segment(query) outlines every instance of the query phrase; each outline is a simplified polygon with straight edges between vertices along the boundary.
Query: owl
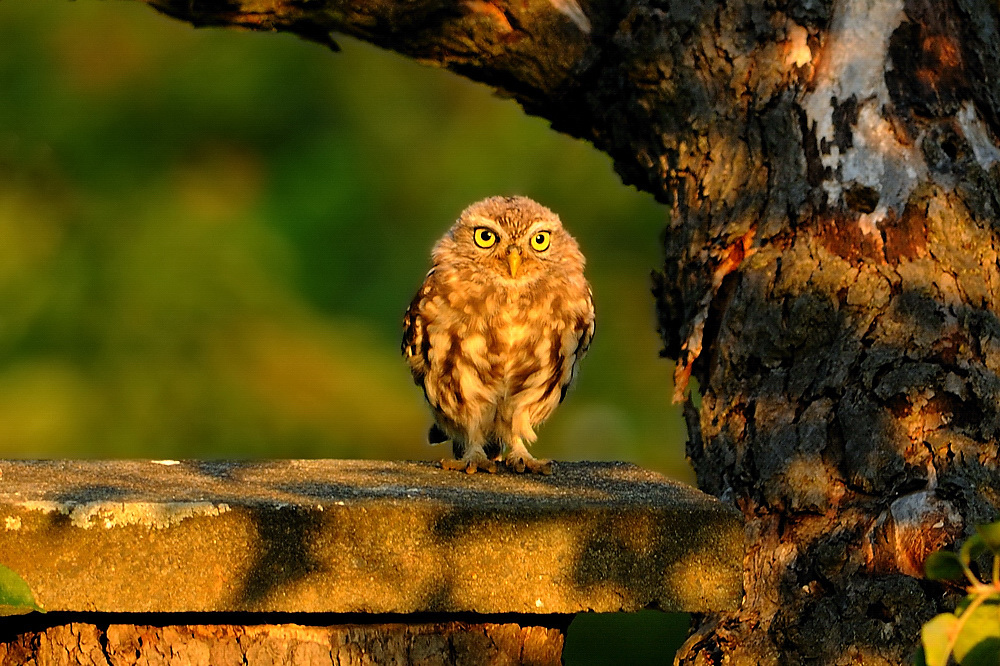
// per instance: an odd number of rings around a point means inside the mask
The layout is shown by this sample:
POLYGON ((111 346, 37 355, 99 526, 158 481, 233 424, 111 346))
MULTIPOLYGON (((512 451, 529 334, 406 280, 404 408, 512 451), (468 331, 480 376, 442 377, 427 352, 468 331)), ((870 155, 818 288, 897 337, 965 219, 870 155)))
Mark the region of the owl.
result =
POLYGON ((496 461, 503 459, 508 468, 519 473, 551 474, 552 462, 533 458, 526 447, 537 439, 536 430, 564 399, 596 330, 591 288, 584 276, 585 259, 573 237, 564 229, 557 214, 526 197, 492 197, 469 206, 431 251, 433 265, 405 314, 402 350, 416 384, 422 387, 435 419, 428 436, 432 444, 450 441, 455 460, 442 460, 442 467, 455 470, 496 472, 496 461))

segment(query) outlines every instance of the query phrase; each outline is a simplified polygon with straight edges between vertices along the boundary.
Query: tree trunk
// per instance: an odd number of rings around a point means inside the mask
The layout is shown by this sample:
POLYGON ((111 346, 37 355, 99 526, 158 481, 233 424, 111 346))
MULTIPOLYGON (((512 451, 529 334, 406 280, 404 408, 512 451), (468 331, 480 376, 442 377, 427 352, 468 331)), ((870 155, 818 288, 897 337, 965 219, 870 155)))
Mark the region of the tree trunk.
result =
POLYGON ((915 650, 919 626, 942 606, 942 589, 921 579, 924 557, 994 517, 1000 500, 997 466, 1000 392, 1000 274, 998 264, 1000 61, 997 6, 986 0, 591 0, 580 7, 575 0, 411 0, 403 2, 149 0, 157 9, 196 23, 287 30, 332 45, 331 30, 346 32, 493 85, 567 133, 590 140, 611 155, 622 178, 672 206, 672 221, 664 239, 665 263, 655 288, 665 354, 677 360, 676 395, 684 400, 690 431, 688 450, 702 488, 739 506, 749 522, 744 606, 735 614, 701 617, 679 657, 681 663, 901 663, 915 650), (690 376, 698 380, 701 402, 684 397, 690 376))

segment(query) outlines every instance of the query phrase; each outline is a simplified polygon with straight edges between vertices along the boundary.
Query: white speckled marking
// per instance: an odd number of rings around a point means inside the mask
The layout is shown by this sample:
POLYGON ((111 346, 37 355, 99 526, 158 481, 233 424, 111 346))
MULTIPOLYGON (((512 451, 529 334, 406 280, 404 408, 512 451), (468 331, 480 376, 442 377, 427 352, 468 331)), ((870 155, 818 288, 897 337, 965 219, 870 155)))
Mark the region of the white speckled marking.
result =
POLYGON ((1000 160, 1000 151, 997 147, 988 128, 978 116, 972 101, 966 101, 956 116, 965 137, 971 146, 976 160, 983 169, 988 171, 991 166, 1000 160))
POLYGON ((844 189, 854 185, 870 187, 879 192, 880 197, 875 211, 861 215, 858 223, 864 233, 876 233, 878 224, 892 208, 899 213, 916 184, 926 176, 926 167, 919 149, 919 137, 907 144, 900 143, 882 111, 891 101, 884 74, 892 66, 888 56, 889 38, 905 17, 903 0, 844 0, 835 4, 831 26, 818 71, 815 90, 804 97, 802 104, 819 143, 827 142, 829 149, 820 151, 821 162, 833 174, 822 183, 829 203, 834 206, 841 198, 844 189), (835 131, 833 116, 835 105, 843 104, 853 96, 857 101, 858 117, 852 128, 852 146, 841 152, 840 146, 834 145, 835 131))

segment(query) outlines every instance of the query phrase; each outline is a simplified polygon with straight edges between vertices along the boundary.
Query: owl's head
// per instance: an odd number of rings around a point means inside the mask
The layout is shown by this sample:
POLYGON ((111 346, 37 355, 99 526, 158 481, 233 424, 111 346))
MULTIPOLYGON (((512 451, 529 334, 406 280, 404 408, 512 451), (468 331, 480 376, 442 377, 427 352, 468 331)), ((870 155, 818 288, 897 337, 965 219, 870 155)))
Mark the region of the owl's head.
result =
POLYGON ((549 209, 526 197, 491 197, 469 206, 435 248, 433 253, 436 265, 442 261, 459 262, 464 268, 472 268, 478 273, 485 272, 503 281, 528 283, 557 271, 562 275, 567 270, 583 272, 584 258, 575 240, 564 229, 558 216, 549 209))

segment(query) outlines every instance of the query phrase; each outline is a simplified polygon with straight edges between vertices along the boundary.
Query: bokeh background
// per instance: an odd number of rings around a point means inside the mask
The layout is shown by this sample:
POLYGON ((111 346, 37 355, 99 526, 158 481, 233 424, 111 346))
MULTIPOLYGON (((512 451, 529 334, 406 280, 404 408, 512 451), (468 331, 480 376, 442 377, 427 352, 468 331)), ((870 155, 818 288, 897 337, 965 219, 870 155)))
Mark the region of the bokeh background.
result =
MULTIPOLYGON (((309 457, 432 459, 450 454, 425 444, 429 416, 399 354, 400 318, 429 266, 429 249, 468 203, 493 194, 525 194, 557 211, 586 253, 598 314, 598 333, 572 394, 540 433, 535 455, 563 460, 616 459, 636 462, 674 478, 692 481, 683 451, 685 435, 679 408, 670 404, 672 363, 659 358, 649 274, 659 263, 658 241, 667 212, 648 195, 622 185, 606 156, 586 143, 560 135, 487 88, 343 37, 339 55, 293 36, 191 28, 134 2, 3 0, 0 12, 0 457, 140 457, 144 458, 309 457)), ((616 636, 664 658, 662 614, 639 614, 613 630, 616 636)), ((606 641, 584 648, 572 640, 566 658, 603 663, 601 649, 624 649, 606 641)), ((609 630, 587 618, 570 636, 609 630)))

